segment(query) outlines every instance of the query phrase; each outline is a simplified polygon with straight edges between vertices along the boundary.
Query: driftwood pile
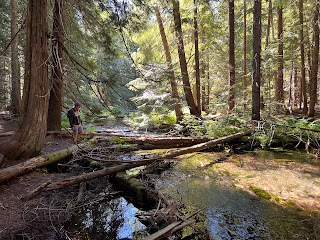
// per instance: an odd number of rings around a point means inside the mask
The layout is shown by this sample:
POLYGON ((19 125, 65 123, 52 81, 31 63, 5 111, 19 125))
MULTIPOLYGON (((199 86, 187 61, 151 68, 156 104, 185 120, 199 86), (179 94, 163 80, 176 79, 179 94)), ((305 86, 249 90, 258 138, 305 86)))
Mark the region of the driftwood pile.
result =
MULTIPOLYGON (((251 134, 251 131, 247 131, 212 140, 206 139, 178 138, 150 138, 143 136, 119 136, 126 142, 142 144, 149 144, 156 148, 155 146, 166 146, 166 148, 188 146, 178 149, 171 150, 164 154, 145 158, 143 159, 126 161, 117 159, 105 159, 96 154, 86 155, 88 159, 103 163, 101 169, 96 170, 54 182, 48 181, 25 195, 21 200, 26 201, 34 197, 43 191, 50 191, 74 185, 80 184, 87 181, 101 177, 118 173, 133 168, 150 164, 159 161, 172 160, 179 156, 209 148, 219 144, 224 144, 235 140, 247 135, 251 134)), ((11 180, 22 175, 33 171, 38 168, 44 167, 62 160, 76 152, 77 150, 87 148, 85 143, 80 145, 74 145, 66 149, 36 157, 19 164, 6 168, 0 170, 0 184, 11 180)), ((151 235, 146 239, 159 239, 165 236, 169 236, 174 232, 179 230, 193 223, 194 222, 187 217, 182 218, 177 212, 177 206, 169 203, 162 195, 162 201, 166 203, 166 207, 159 209, 147 216, 141 216, 144 220, 149 219, 150 222, 156 223, 161 217, 165 216, 168 223, 166 227, 151 235)))

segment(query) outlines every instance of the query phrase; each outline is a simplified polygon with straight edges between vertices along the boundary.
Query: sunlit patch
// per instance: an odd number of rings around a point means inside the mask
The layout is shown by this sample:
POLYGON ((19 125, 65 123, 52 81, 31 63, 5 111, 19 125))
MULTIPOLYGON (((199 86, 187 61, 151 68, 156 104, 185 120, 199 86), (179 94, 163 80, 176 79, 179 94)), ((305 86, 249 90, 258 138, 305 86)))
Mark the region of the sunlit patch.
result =
POLYGON ((293 154, 289 151, 277 152, 257 152, 241 154, 234 154, 217 162, 225 153, 205 153, 189 154, 181 158, 178 165, 173 169, 169 171, 156 181, 157 189, 172 197, 181 201, 187 206, 199 208, 205 206, 207 210, 207 229, 213 239, 313 239, 320 227, 319 222, 313 221, 309 214, 315 214, 320 211, 320 163, 311 156, 302 152, 293 154), (210 165, 202 166, 204 161, 209 161, 210 165))

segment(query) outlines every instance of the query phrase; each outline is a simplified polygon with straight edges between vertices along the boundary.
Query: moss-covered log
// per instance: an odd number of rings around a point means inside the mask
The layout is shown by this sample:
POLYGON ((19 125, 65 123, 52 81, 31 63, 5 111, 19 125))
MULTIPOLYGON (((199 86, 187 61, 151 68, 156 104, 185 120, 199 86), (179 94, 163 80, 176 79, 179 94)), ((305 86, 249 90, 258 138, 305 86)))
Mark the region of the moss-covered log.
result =
POLYGON ((8 167, 0 170, 0 183, 4 182, 19 176, 30 172, 38 168, 46 166, 59 161, 69 156, 74 152, 78 150, 79 148, 84 146, 86 144, 81 144, 79 145, 73 145, 67 148, 54 152, 49 153, 36 157, 30 159, 19 164, 8 167))

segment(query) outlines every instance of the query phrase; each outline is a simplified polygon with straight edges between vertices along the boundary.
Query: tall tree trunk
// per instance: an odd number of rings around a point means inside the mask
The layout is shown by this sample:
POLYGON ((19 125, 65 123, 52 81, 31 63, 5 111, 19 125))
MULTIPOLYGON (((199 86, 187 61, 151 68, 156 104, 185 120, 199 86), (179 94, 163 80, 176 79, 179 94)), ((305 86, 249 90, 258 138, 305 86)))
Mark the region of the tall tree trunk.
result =
POLYGON ((319 16, 319 2, 318 0, 314 10, 313 23, 313 36, 312 57, 311 69, 310 88, 310 102, 308 116, 310 117, 314 117, 315 111, 315 105, 317 101, 317 82, 319 54, 319 22, 318 24, 319 16))
POLYGON ((179 5, 179 1, 177 0, 172 0, 173 8, 173 13, 175 29, 176 36, 178 44, 178 52, 180 64, 184 92, 187 103, 190 109, 191 114, 196 116, 200 116, 199 113, 198 109, 194 101, 193 96, 191 89, 189 78, 185 53, 182 32, 181 21, 179 5))
POLYGON ((209 110, 210 98, 211 91, 210 76, 210 59, 208 55, 207 60, 206 68, 207 74, 206 73, 207 77, 206 75, 207 83, 207 87, 206 102, 206 108, 207 112, 209 110))
POLYGON ((155 10, 156 16, 160 33, 165 53, 167 66, 168 66, 168 72, 170 79, 171 89, 173 98, 175 103, 174 105, 177 121, 179 122, 183 119, 183 115, 179 101, 180 101, 179 97, 177 84, 174 73, 172 65, 172 61, 171 54, 169 49, 169 45, 167 39, 164 28, 163 23, 160 12, 158 7, 156 5, 155 10))
POLYGON ((206 101, 206 95, 205 97, 206 92, 206 88, 204 83, 203 81, 201 88, 201 107, 202 111, 206 111, 206 103, 205 105, 206 101))
POLYGON ((272 20, 272 0, 269 0, 268 11, 268 20, 267 27, 266 42, 266 48, 268 47, 270 39, 270 32, 272 20))
POLYGON ((307 114, 308 110, 307 103, 306 84, 305 67, 305 52, 304 41, 305 43, 304 36, 304 29, 303 25, 304 23, 303 4, 303 0, 299 0, 299 14, 300 34, 300 53, 301 63, 301 67, 300 72, 301 70, 301 94, 300 109, 301 107, 301 102, 303 102, 303 113, 306 114, 307 114))
POLYGON ((195 68, 196 88, 196 102, 198 110, 198 115, 201 115, 201 95, 200 91, 201 87, 200 78, 200 66, 199 47, 199 40, 198 21, 198 17, 197 2, 198 1, 194 0, 194 36, 195 56, 195 68))
POLYGON ((261 62, 261 0, 254 0, 253 19, 253 52, 252 67, 253 71, 252 86, 252 120, 260 120, 260 82, 261 74, 260 70, 261 62))
POLYGON ((248 0, 244 0, 243 5, 244 3, 244 10, 243 15, 244 13, 243 20, 243 94, 244 106, 244 110, 247 110, 247 85, 248 87, 247 78, 247 10, 246 1, 248 0))
POLYGON ((206 98, 207 98, 206 93, 206 63, 204 58, 203 57, 200 66, 201 64, 201 78, 203 82, 202 81, 201 90, 201 105, 202 111, 207 111, 206 98))
POLYGON ((235 45, 234 43, 235 37, 234 20, 235 22, 234 15, 234 2, 233 0, 229 0, 229 85, 228 106, 228 112, 231 113, 231 112, 234 108, 235 104, 235 93, 234 89, 235 81, 235 45))
POLYGON ((296 87, 296 78, 297 74, 296 67, 294 65, 294 53, 292 50, 292 58, 291 71, 290 78, 289 95, 289 111, 292 112, 293 110, 293 106, 294 106, 296 101, 295 97, 296 87))
POLYGON ((309 82, 310 82, 311 76, 311 64, 312 66, 311 59, 311 47, 312 49, 311 42, 313 40, 310 40, 309 35, 309 31, 308 29, 310 28, 305 28, 306 32, 306 37, 305 35, 306 41, 305 40, 306 45, 305 48, 307 49, 306 53, 307 61, 308 64, 306 65, 308 66, 306 70, 307 70, 307 73, 309 78, 309 82))
POLYGON ((272 1, 274 0, 270 0, 270 9, 271 13, 270 11, 271 15, 271 20, 270 18, 271 22, 271 26, 272 36, 272 40, 276 39, 275 38, 274 22, 273 13, 273 4, 272 4, 273 2, 272 1))
POLYGON ((62 101, 63 75, 63 68, 62 61, 63 57, 64 31, 63 27, 64 11, 64 0, 55 0, 53 12, 53 25, 52 50, 52 80, 51 84, 49 104, 48 117, 47 124, 48 122, 48 130, 53 131, 57 131, 61 130, 61 123, 62 101))
POLYGON ((294 66, 293 79, 293 87, 292 100, 292 104, 293 106, 297 106, 298 94, 298 75, 297 73, 298 71, 296 66, 294 66))
POLYGON ((275 86, 275 100, 280 103, 283 103, 284 99, 283 90, 283 73, 284 69, 283 54, 283 9, 282 5, 279 5, 277 10, 278 14, 278 69, 276 81, 275 86))
MULTIPOLYGON (((268 5, 268 22, 267 27, 266 42, 265 49, 267 49, 269 45, 270 41, 270 32, 272 29, 272 40, 274 40, 274 35, 273 16, 273 9, 272 0, 268 0, 269 4, 268 5)), ((272 79, 274 76, 273 70, 271 68, 267 71, 266 75, 267 85, 268 83, 267 89, 267 93, 269 101, 271 100, 271 85, 272 79)), ((269 110, 271 113, 271 106, 269 103, 269 110)))
POLYGON ((0 152, 8 158, 11 159, 15 159, 21 157, 29 158, 38 154, 42 148, 44 143, 47 127, 48 98, 48 69, 47 65, 48 57, 48 27, 47 0, 29 0, 27 8, 26 33, 25 71, 24 80, 23 102, 22 107, 22 112, 19 123, 18 129, 11 138, 5 142, 0 144, 0 152))
POLYGON ((11 67, 12 79, 11 100, 11 110, 13 114, 20 114, 21 103, 20 78, 21 77, 20 72, 20 66, 18 54, 18 35, 17 37, 18 31, 18 9, 17 0, 11 0, 11 39, 13 39, 11 43, 11 67))

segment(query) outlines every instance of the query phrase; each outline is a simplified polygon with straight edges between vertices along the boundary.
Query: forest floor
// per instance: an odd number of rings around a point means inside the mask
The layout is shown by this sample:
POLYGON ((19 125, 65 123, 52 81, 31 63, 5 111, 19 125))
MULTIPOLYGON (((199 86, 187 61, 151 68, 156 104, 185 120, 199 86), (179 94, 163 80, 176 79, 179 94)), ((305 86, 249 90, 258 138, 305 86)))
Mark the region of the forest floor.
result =
MULTIPOLYGON (((0 239, 50 239, 50 236, 45 236, 44 233, 47 229, 47 225, 53 226, 52 223, 47 222, 48 217, 39 216, 38 213, 45 213, 42 211, 38 209, 51 207, 50 198, 52 202, 53 200, 52 196, 48 197, 48 195, 40 198, 36 198, 26 202, 20 200, 20 198, 24 196, 29 192, 50 179, 56 181, 67 176, 69 174, 52 174, 41 170, 36 172, 36 174, 33 173, 22 176, 6 184, 0 185, 0 239), (30 235, 28 232, 32 229, 33 233, 30 235)), ((55 138, 51 135, 46 137, 46 142, 43 151, 48 152, 54 151, 65 148, 72 144, 72 139, 55 138)), ((14 131, 17 127, 17 121, 12 119, 8 120, 0 119, 0 133, 14 131)), ((6 163, 7 164, 0 167, 4 167, 15 163, 6 163)), ((63 193, 59 197, 65 197, 63 193)), ((61 221, 66 220, 67 218, 58 220, 61 221)))
MULTIPOLYGON (((55 173, 44 170, 37 170, 37 171, 27 174, 0 186, 0 239, 57 239, 57 232, 62 239, 66 239, 67 232, 65 236, 61 236, 62 229, 65 222, 69 220, 73 212, 77 210, 75 203, 79 190, 79 186, 71 187, 65 189, 48 192, 44 192, 39 196, 28 201, 21 201, 20 198, 24 196, 29 192, 48 180, 57 181, 76 173, 55 173)), ((283 163, 257 162, 251 157, 244 159, 230 158, 229 161, 219 164, 225 171, 219 171, 222 175, 227 173, 238 177, 237 184, 239 188, 248 189, 254 192, 254 190, 248 187, 256 185, 275 196, 279 196, 306 210, 320 212, 320 178, 319 174, 320 170, 320 162, 317 158, 312 164, 288 162, 283 163), (288 177, 292 172, 296 173, 290 180, 288 177), (300 180, 302 176, 304 181, 300 180), (272 183, 269 179, 273 179, 272 183)), ((55 151, 72 145, 72 138, 65 138, 50 136, 47 136, 45 146, 43 150, 45 152, 55 151)), ((107 178, 102 178, 90 181, 89 188, 92 193, 104 191, 107 178)), ((0 133, 13 131, 17 128, 17 121, 0 119, 0 133)))

